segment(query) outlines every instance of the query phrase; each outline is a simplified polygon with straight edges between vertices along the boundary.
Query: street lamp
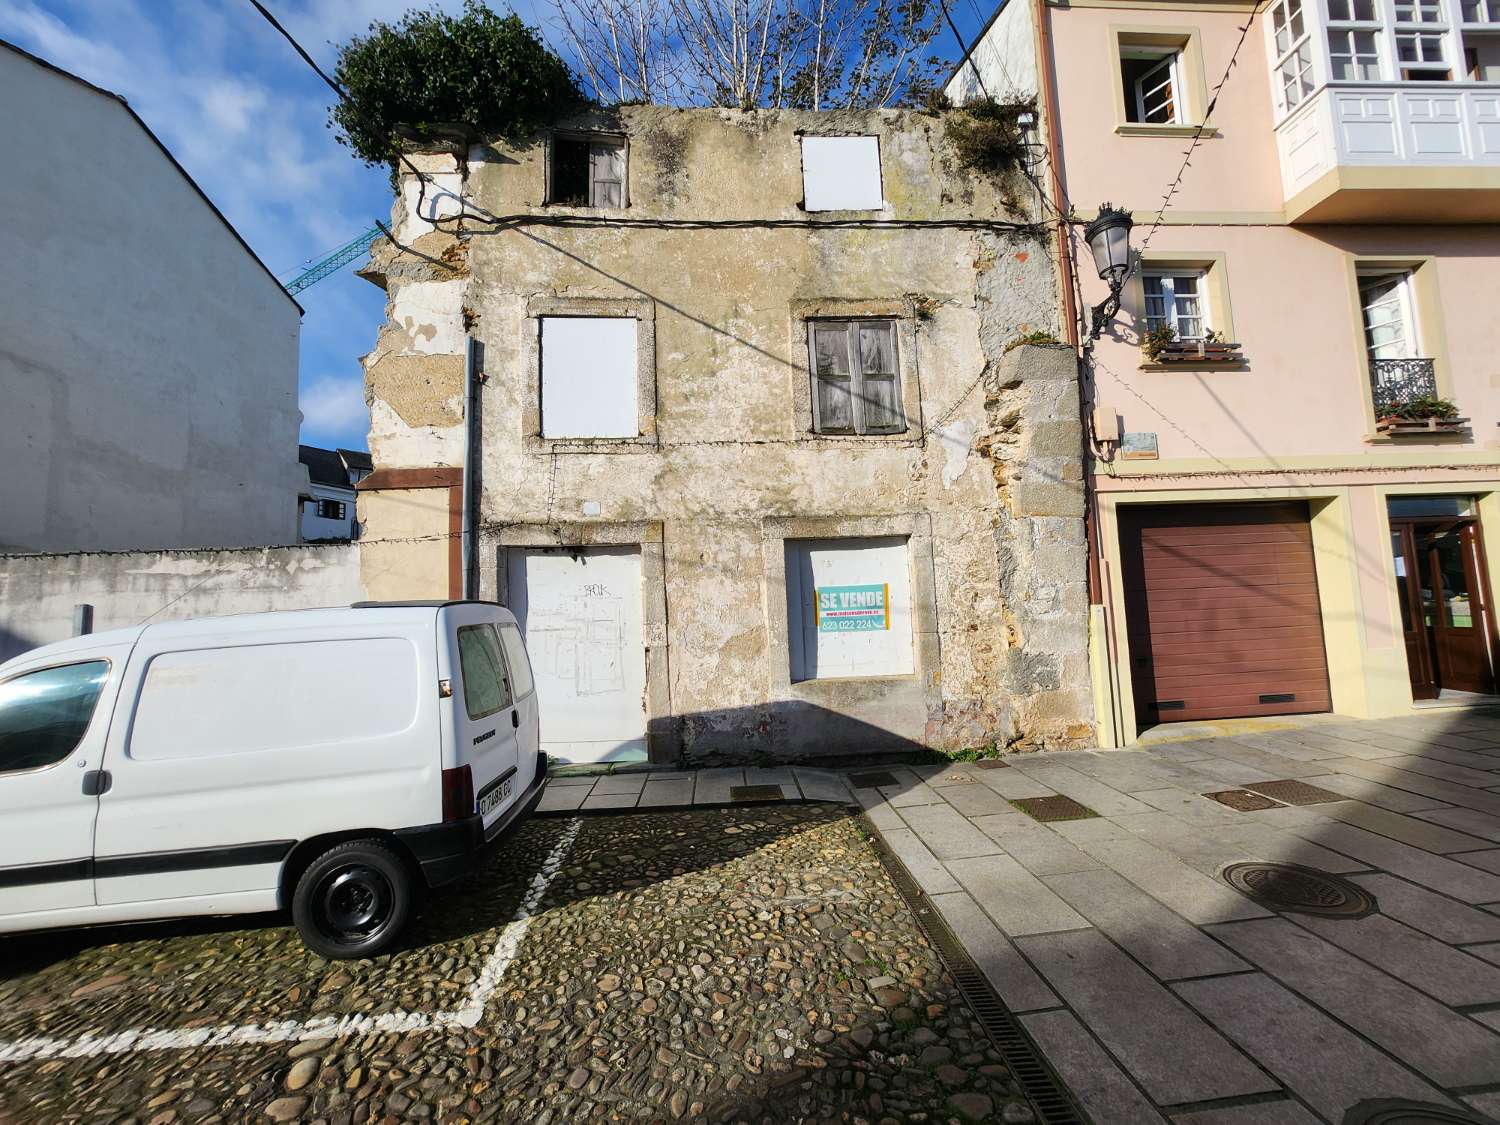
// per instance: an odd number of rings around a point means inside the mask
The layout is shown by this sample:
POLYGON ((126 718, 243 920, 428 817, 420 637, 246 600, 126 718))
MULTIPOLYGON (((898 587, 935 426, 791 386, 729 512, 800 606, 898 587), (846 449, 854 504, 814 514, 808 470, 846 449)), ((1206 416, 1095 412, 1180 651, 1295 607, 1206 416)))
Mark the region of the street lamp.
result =
POLYGON ((1106 203, 1100 207, 1099 215, 1085 226, 1085 237, 1093 256, 1099 277, 1109 285, 1109 297, 1092 308, 1092 320, 1088 340, 1090 344, 1097 340, 1105 328, 1119 310, 1123 285, 1130 268, 1130 253, 1129 236, 1134 222, 1129 212, 1106 203))

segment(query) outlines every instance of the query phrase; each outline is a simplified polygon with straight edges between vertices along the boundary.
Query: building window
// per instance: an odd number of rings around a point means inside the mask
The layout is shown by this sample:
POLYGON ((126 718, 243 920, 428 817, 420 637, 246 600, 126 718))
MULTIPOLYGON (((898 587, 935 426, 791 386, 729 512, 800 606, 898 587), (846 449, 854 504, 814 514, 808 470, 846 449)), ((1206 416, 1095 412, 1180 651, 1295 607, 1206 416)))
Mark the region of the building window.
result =
POLYGON ((1490 23, 1500 23, 1500 0, 1462 0, 1461 9, 1463 23, 1485 24, 1490 23))
POLYGON ((1121 69, 1125 98, 1125 119, 1132 123, 1169 125, 1186 123, 1182 103, 1183 90, 1181 49, 1173 47, 1156 47, 1121 44, 1121 69))
POLYGON ((1443 13, 1441 0, 1394 0, 1395 24, 1394 28, 1396 61, 1401 79, 1426 81, 1451 79, 1451 73, 1443 43, 1446 33, 1446 20, 1443 13))
POLYGON ((790 677, 793 682, 820 679, 911 675, 914 671, 909 544, 905 536, 785 541, 790 677))
POLYGON ((826 434, 897 434, 907 429, 902 404, 895 320, 815 320, 807 322, 812 388, 814 431, 826 434))
POLYGON ((1206 270, 1175 270, 1170 272, 1146 272, 1142 274, 1147 328, 1150 332, 1170 325, 1179 340, 1197 341, 1204 337, 1207 297, 1206 270))
POLYGON ((637 320, 631 317, 543 316, 540 320, 540 389, 541 433, 544 438, 636 438, 640 434, 638 404, 637 320))
POLYGON ((548 202, 562 205, 599 208, 623 208, 626 204, 626 148, 624 139, 582 135, 556 135, 551 139, 548 202))
POLYGON ((1301 0, 1278 0, 1270 9, 1275 61, 1276 84, 1283 110, 1290 110, 1299 104, 1314 89, 1312 50, 1301 0))
POLYGON ((1381 76, 1381 64, 1378 46, 1379 36, 1378 27, 1373 29, 1340 26, 1329 28, 1328 35, 1332 76, 1335 81, 1379 80, 1381 76))
POLYGON ((1410 271, 1383 271, 1378 273, 1360 274, 1359 281, 1363 325, 1367 349, 1372 361, 1413 358, 1419 355, 1410 271))
POLYGON ((345 520, 347 511, 345 502, 325 499, 316 500, 315 514, 319 518, 340 521, 345 520))
POLYGON ((804 186, 803 208, 808 211, 859 210, 879 210, 885 207, 880 167, 879 138, 874 136, 804 136, 801 143, 804 186))

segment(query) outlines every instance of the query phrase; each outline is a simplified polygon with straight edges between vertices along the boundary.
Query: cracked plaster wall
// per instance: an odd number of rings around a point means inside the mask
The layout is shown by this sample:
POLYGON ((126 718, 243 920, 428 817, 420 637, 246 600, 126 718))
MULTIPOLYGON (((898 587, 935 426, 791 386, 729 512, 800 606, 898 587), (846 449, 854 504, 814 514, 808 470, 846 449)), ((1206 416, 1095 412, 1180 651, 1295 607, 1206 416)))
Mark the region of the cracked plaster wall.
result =
MULTIPOLYGON (((464 327, 484 342, 482 518, 485 525, 543 525, 587 541, 592 524, 661 523, 667 610, 670 717, 686 756, 699 760, 827 753, 891 736, 941 747, 1078 744, 1092 739, 1076 364, 1067 348, 1003 348, 1020 333, 1058 329, 1053 270, 1045 241, 1029 232, 940 228, 813 230, 806 228, 683 229, 466 224, 461 238, 421 221, 412 176, 405 177, 392 219, 406 250, 379 245, 367 274, 387 287, 389 320, 366 364, 377 468, 460 464, 464 327), (936 625, 933 659, 905 682, 775 686, 787 656, 768 627, 780 589, 765 565, 766 520, 915 516, 930 526, 930 566, 936 625), (534 298, 650 299, 655 312, 655 444, 620 451, 546 452, 524 431, 535 320, 526 311, 534 298), (902 378, 918 389, 909 433, 895 438, 821 438, 808 433, 805 311, 821 302, 894 302, 903 312, 902 378), (805 711, 825 716, 817 723, 795 721, 805 711)), ((880 136, 886 219, 1021 219, 1003 201, 1021 195, 963 172, 943 139, 943 118, 914 112, 784 113, 634 107, 568 124, 609 128, 629 137, 629 219, 804 219, 798 133, 872 133, 880 136)), ((587 209, 545 206, 545 144, 478 146, 463 156, 423 154, 424 170, 463 180, 464 196, 492 214, 601 215, 587 209)), ((486 589, 497 589, 495 549, 483 555, 486 589)))

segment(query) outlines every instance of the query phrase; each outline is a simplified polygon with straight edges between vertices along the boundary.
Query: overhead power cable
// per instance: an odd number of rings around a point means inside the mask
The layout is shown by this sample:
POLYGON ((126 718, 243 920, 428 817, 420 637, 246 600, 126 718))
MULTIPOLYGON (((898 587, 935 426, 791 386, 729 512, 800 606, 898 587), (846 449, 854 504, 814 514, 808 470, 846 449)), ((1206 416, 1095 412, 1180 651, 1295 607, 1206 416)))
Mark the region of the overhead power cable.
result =
POLYGON ((1140 248, 1143 253, 1152 240, 1183 181, 1193 155, 1207 128, 1222 91, 1231 73, 1237 64, 1238 56, 1261 9, 1264 0, 1257 0, 1245 25, 1240 28, 1240 35, 1222 75, 1213 90, 1204 112, 1176 174, 1164 194, 1161 206, 1140 248))

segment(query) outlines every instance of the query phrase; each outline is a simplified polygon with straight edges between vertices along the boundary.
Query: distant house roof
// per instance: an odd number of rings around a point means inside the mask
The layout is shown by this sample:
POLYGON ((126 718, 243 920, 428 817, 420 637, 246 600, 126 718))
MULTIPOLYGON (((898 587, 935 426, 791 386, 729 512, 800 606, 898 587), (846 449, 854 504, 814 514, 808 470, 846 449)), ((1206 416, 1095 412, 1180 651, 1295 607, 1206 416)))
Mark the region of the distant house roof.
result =
POLYGON ((298 310, 299 314, 306 311, 289 293, 237 230, 227 219, 210 198, 182 166, 166 146, 134 110, 123 96, 95 85, 77 75, 27 51, 15 44, 0 38, 0 46, 94 92, 118 102, 158 148, 170 163, 199 196, 250 257, 298 310))
MULTIPOLYGON (((350 479, 348 469, 341 454, 346 452, 299 444, 299 461, 308 468, 310 482, 328 487, 352 490, 354 486, 350 479)), ((368 462, 368 454, 353 453, 353 456, 363 456, 368 462)))
POLYGON ((373 461, 371 455, 367 452, 338 448, 337 452, 349 469, 369 472, 373 471, 373 461))

